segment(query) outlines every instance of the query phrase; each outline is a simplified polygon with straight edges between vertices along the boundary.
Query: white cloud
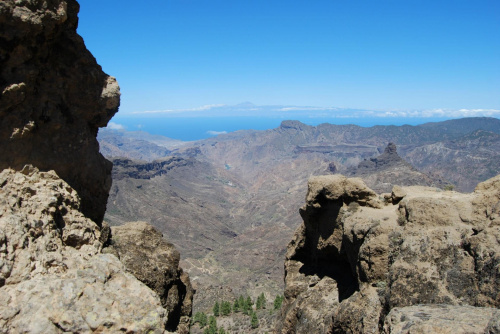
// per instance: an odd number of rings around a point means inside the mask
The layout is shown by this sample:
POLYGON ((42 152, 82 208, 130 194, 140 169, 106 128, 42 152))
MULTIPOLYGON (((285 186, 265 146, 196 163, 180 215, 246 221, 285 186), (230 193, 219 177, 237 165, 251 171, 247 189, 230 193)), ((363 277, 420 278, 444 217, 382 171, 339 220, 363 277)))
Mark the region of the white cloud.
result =
POLYGON ((211 105, 206 105, 194 108, 180 109, 171 109, 159 110, 141 111, 137 111, 131 113, 133 114, 174 114, 190 112, 199 111, 212 110, 210 109, 226 106, 223 104, 213 104, 211 105))
POLYGON ((322 111, 333 110, 337 110, 337 108, 325 107, 283 107, 276 110, 279 111, 322 111))
POLYGON ((117 123, 111 122, 109 122, 107 126, 108 129, 117 130, 125 130, 125 127, 122 125, 117 123))
POLYGON ((228 132, 226 131, 216 131, 210 130, 206 132, 208 133, 206 134, 217 136, 215 135, 225 134, 228 132))

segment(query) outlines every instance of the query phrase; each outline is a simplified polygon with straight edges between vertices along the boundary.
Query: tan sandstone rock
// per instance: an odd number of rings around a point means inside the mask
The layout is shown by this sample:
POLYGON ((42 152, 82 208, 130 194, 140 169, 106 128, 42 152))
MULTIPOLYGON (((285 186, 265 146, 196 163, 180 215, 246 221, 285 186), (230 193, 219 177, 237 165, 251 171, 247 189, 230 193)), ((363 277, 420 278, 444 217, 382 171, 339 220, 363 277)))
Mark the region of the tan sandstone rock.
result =
POLYGON ((285 266, 285 300, 276 329, 278 333, 380 333, 385 320, 387 333, 420 333, 433 328, 442 332, 468 332, 458 330, 466 322, 475 334, 478 328, 498 328, 498 322, 493 321, 500 305, 500 226, 498 222, 500 203, 500 175, 479 185, 474 193, 464 194, 419 186, 395 188, 394 201, 379 201, 378 196, 357 179, 347 179, 340 175, 311 178, 305 206, 300 210, 304 223, 297 231, 287 250, 285 266), (407 308, 426 303, 429 312, 439 303, 435 316, 421 323, 416 320, 402 325, 401 314, 415 311, 407 308), (472 318, 466 317, 455 323, 443 321, 447 316, 458 320, 458 305, 467 305, 481 321, 470 323, 472 318), (400 328, 413 328, 407 331, 400 328))

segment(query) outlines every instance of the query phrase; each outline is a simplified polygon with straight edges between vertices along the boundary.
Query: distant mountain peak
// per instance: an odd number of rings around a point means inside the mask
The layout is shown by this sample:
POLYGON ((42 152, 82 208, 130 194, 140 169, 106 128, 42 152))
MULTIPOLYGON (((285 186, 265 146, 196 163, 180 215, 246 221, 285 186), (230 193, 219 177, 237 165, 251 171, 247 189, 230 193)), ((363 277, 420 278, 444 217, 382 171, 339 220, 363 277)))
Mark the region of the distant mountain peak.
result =
POLYGON ((257 106, 251 102, 247 101, 236 105, 235 106, 235 107, 244 108, 253 108, 257 106))
POLYGON ((281 122, 280 128, 284 129, 288 129, 290 128, 298 130, 302 130, 310 126, 307 125, 299 121, 295 120, 285 120, 281 122))
POLYGON ((389 154, 397 154, 397 149, 396 145, 392 142, 389 142, 387 146, 384 151, 384 153, 389 154))

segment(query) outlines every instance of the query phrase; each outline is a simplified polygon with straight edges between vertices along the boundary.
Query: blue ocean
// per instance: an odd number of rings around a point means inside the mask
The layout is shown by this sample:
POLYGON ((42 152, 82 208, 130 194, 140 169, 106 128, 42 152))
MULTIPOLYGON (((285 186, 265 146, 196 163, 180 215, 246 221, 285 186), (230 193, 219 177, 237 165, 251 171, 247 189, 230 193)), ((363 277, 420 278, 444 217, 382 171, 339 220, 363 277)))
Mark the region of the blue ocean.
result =
MULTIPOLYGON (((204 139, 215 136, 218 134, 231 132, 239 130, 265 130, 279 127, 284 118, 260 117, 246 117, 242 116, 238 117, 143 117, 145 118, 121 116, 117 115, 110 121, 122 126, 128 131, 137 131, 139 130, 154 134, 185 141, 190 141, 204 139)), ((297 119, 303 123, 314 126, 324 123, 328 123, 340 125, 347 124, 353 124, 365 127, 370 127, 376 125, 414 125, 445 120, 444 118, 385 118, 381 117, 371 118, 333 118, 309 118, 297 119)))

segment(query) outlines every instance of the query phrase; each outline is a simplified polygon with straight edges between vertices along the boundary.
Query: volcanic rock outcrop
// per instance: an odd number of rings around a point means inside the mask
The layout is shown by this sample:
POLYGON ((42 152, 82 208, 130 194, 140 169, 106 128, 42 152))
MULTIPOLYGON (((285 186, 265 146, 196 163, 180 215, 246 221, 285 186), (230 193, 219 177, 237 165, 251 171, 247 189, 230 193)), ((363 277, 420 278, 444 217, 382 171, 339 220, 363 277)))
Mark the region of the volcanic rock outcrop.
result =
POLYGON ((191 286, 189 278, 179 267, 180 255, 173 245, 167 242, 159 232, 146 222, 132 222, 121 226, 112 227, 112 237, 110 241, 110 246, 103 252, 115 254, 132 274, 158 294, 162 304, 168 313, 167 329, 172 331, 176 330, 181 333, 188 333, 194 292, 191 286))
POLYGON ((473 193, 465 194, 419 186, 396 188, 390 201, 378 195, 357 178, 349 179, 339 175, 311 177, 305 206, 300 210, 304 223, 300 226, 288 247, 285 265, 285 301, 277 328, 278 333, 450 333, 498 333, 500 314, 500 208, 500 176, 479 184, 473 193))
POLYGON ((398 155, 395 143, 389 143, 382 154, 374 158, 367 159, 359 163, 358 167, 349 176, 362 178, 367 185, 376 192, 391 192, 393 185, 410 186, 416 185, 435 186, 444 186, 446 183, 438 179, 433 179, 427 175, 418 171, 410 164, 404 160, 398 155))
POLYGON ((78 3, 72 0, 28 1, 0 1, 0 281, 0 333, 87 333, 92 332, 163 333, 173 331, 188 333, 193 292, 188 278, 179 267, 179 253, 160 234, 145 224, 129 225, 115 230, 116 239, 110 239, 110 228, 102 222, 111 181, 110 174, 112 164, 99 154, 96 138, 98 127, 104 126, 117 110, 119 103, 119 89, 115 79, 106 75, 86 48, 81 37, 76 34, 78 3), (132 245, 141 245, 140 250, 132 245))
POLYGON ((0 169, 11 168, 19 171, 27 164, 31 164, 43 171, 53 170, 73 188, 77 191, 81 199, 81 211, 100 225, 104 216, 106 201, 111 183, 110 175, 112 164, 101 156, 96 138, 98 128, 105 126, 118 109, 120 101, 119 87, 115 79, 104 73, 90 52, 86 48, 83 40, 77 33, 79 4, 74 0, 28 1, 5 0, 0 3, 0 169))
POLYGON ((120 332, 123 328, 128 332, 163 332, 168 319, 167 311, 163 308, 158 295, 127 272, 123 264, 113 255, 101 253, 106 234, 101 232, 96 224, 79 212, 80 203, 77 193, 53 172, 40 172, 36 168, 26 167, 21 173, 7 168, 0 175, 0 333, 54 333, 69 332, 80 333, 96 331, 120 332))

